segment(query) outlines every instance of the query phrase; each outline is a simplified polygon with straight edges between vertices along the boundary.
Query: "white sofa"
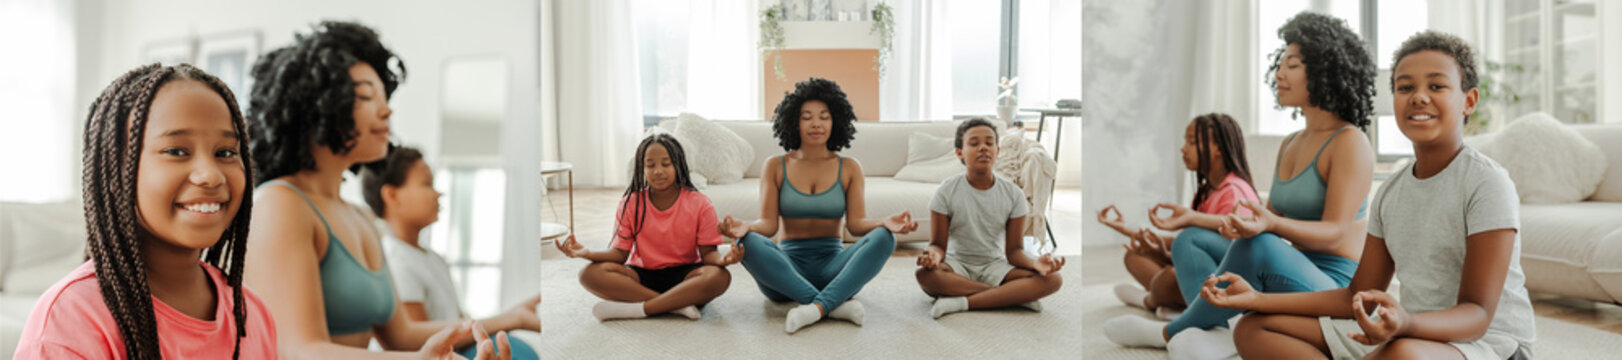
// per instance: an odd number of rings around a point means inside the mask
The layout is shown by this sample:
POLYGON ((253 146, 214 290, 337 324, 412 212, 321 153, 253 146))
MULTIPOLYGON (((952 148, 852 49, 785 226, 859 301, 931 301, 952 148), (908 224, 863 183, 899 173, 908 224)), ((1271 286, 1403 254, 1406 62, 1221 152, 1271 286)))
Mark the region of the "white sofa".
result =
POLYGON ((10 359, 14 353, 24 325, 39 296, 52 285, 83 263, 86 232, 82 205, 78 202, 67 202, 36 204, 0 202, 0 359, 10 359))
POLYGON ((1608 165, 1605 177, 1595 193, 1585 201, 1565 204, 1521 204, 1522 263, 1528 290, 1610 303, 1622 303, 1622 125, 1573 125, 1574 129, 1596 145, 1606 154, 1608 165))
MULTIPOLYGON (((958 122, 858 122, 856 135, 850 148, 840 151, 841 155, 859 160, 865 175, 866 208, 869 217, 879 217, 907 210, 919 224, 918 231, 896 237, 898 241, 928 241, 930 224, 929 202, 939 184, 897 180, 892 178, 907 162, 909 134, 920 133, 949 138, 954 136, 958 122)), ((741 180, 730 184, 711 184, 701 190, 711 199, 720 217, 730 215, 742 221, 752 221, 759 218, 759 185, 763 165, 768 158, 785 152, 778 144, 769 121, 714 121, 744 138, 753 150, 754 158, 741 180)), ((1043 208, 1051 197, 1051 185, 1036 190, 1036 194, 1027 193, 1043 208)), ((1046 233, 1027 231, 1027 234, 1045 240, 1046 233)), ((660 122, 660 127, 671 129, 673 121, 660 122)), ((845 241, 854 241, 860 239, 845 232, 845 241)), ((1033 209, 1034 217, 1040 217, 1039 209, 1033 209)), ((1035 151, 1046 152, 1038 147, 1035 151)), ((1051 159, 1046 154, 1042 158, 1051 159)))

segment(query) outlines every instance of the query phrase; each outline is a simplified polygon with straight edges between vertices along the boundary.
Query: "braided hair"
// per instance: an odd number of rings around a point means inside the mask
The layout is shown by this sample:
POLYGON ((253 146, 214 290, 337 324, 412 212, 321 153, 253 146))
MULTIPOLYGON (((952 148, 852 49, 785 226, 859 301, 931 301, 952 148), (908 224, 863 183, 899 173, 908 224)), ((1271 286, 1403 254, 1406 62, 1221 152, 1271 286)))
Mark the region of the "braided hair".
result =
POLYGON ((1222 179, 1208 179, 1207 175, 1213 165, 1209 163, 1211 149, 1206 144, 1214 144, 1216 148, 1222 152, 1222 164, 1229 173, 1238 176, 1247 183, 1252 183, 1248 162, 1245 152, 1245 146, 1242 133, 1236 121, 1228 115, 1219 113, 1212 113, 1198 116, 1194 120, 1198 158, 1196 175, 1198 187, 1193 202, 1193 207, 1198 208, 1221 183, 1222 179))
MULTIPOLYGON (((248 134, 234 95, 223 82, 199 69, 185 64, 166 67, 152 64, 129 71, 112 82, 93 103, 85 126, 83 156, 83 195, 88 238, 86 257, 93 262, 101 294, 123 338, 126 356, 131 359, 155 359, 161 357, 152 298, 148 282, 145 261, 140 250, 142 239, 150 237, 150 231, 142 226, 137 207, 138 166, 151 104, 159 89, 168 82, 187 80, 200 82, 217 92, 228 106, 234 130, 239 134, 248 134)), ((203 261, 223 272, 232 291, 233 311, 237 335, 232 358, 240 356, 241 339, 245 336, 246 310, 242 285, 243 263, 252 203, 253 184, 245 184, 243 194, 232 194, 243 203, 218 242, 203 252, 203 261)), ((251 158, 246 142, 239 142, 238 151, 245 162, 251 158)), ((252 165, 245 163, 243 169, 248 179, 253 176, 252 165)))
POLYGON ((637 148, 635 160, 633 164, 634 172, 631 182, 622 196, 622 201, 618 218, 633 217, 632 227, 628 229, 622 228, 617 228, 615 233, 617 237, 634 241, 641 232, 645 218, 650 187, 645 178, 644 164, 647 149, 654 144, 662 145, 669 154, 675 170, 675 185, 690 191, 698 191, 689 176, 689 167, 686 161, 685 152, 678 141, 670 135, 658 132, 643 139, 637 148))

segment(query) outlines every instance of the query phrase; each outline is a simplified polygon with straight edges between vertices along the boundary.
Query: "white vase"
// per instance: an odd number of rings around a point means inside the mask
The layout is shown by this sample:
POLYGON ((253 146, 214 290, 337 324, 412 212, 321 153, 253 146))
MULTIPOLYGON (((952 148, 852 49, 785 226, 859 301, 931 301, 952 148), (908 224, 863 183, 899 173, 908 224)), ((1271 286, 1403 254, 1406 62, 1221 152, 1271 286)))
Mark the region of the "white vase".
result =
POLYGON ((1009 125, 1013 124, 1016 112, 1016 106, 1012 105, 1001 105, 997 107, 998 117, 1005 125, 1009 125))

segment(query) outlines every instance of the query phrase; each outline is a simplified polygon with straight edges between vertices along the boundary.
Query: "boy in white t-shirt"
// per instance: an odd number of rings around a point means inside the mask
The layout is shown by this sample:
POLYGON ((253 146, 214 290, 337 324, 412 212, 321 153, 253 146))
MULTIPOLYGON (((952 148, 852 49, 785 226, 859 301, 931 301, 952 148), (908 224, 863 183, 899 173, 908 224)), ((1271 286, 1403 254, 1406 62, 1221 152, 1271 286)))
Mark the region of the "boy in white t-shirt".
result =
POLYGON ((1398 128, 1413 144, 1416 160, 1384 183, 1369 206, 1368 236, 1359 267, 1347 288, 1309 293, 1257 293, 1242 278, 1229 274, 1208 278, 1200 295, 1215 306, 1256 311, 1242 319, 1234 330, 1235 345, 1244 358, 1332 358, 1527 359, 1537 332, 1521 266, 1517 191, 1505 170, 1486 156, 1463 144, 1463 126, 1478 102, 1473 52, 1468 44, 1453 35, 1427 31, 1408 38, 1394 56, 1392 87, 1398 128), (1401 302, 1385 292, 1394 276, 1402 283, 1401 302), (1218 288, 1219 282, 1230 282, 1226 288, 1218 288))
MULTIPOLYGON (((365 165, 367 171, 362 171, 362 192, 369 208, 387 223, 388 231, 382 242, 385 257, 403 312, 410 321, 460 321, 468 319, 461 309, 455 285, 450 275, 450 267, 440 255, 421 246, 418 241, 421 231, 438 220, 440 193, 433 188, 433 174, 418 150, 410 147, 398 147, 390 150, 390 154, 382 160, 365 165)), ((540 301, 538 295, 517 306, 534 306, 540 301)), ((528 344, 514 344, 515 348, 528 344)))
POLYGON ((1021 305, 1040 312, 1039 299, 1057 291, 1063 282, 1057 272, 1064 264, 1064 259, 1046 255, 1034 259, 1024 253, 1022 228, 1029 208, 1023 192, 1012 182, 996 177, 992 172, 998 152, 998 131, 992 123, 983 119, 970 119, 959 125, 954 143, 958 157, 967 167, 967 173, 952 176, 942 182, 931 201, 932 221, 930 246, 918 259, 917 281, 926 293, 937 298, 932 308, 932 315, 937 318, 953 312, 1021 305))

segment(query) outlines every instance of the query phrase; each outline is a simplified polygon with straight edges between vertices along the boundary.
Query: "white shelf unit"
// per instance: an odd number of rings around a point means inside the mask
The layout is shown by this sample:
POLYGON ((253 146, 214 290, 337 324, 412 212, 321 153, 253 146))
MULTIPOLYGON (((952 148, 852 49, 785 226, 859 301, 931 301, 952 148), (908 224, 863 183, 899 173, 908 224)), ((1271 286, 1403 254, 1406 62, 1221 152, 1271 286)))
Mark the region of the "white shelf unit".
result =
POLYGON ((1490 26, 1501 32, 1488 53, 1488 58, 1508 66, 1520 66, 1521 72, 1502 71, 1498 73, 1499 89, 1493 89, 1500 97, 1512 92, 1520 96, 1520 102, 1502 105, 1509 120, 1533 112, 1545 112, 1564 122, 1574 124, 1602 122, 1600 97, 1603 89, 1599 80, 1603 78, 1602 56, 1607 46, 1617 46, 1606 42, 1600 19, 1605 16, 1605 7, 1618 5, 1603 1, 1585 0, 1498 0, 1492 5, 1497 15, 1490 26))

